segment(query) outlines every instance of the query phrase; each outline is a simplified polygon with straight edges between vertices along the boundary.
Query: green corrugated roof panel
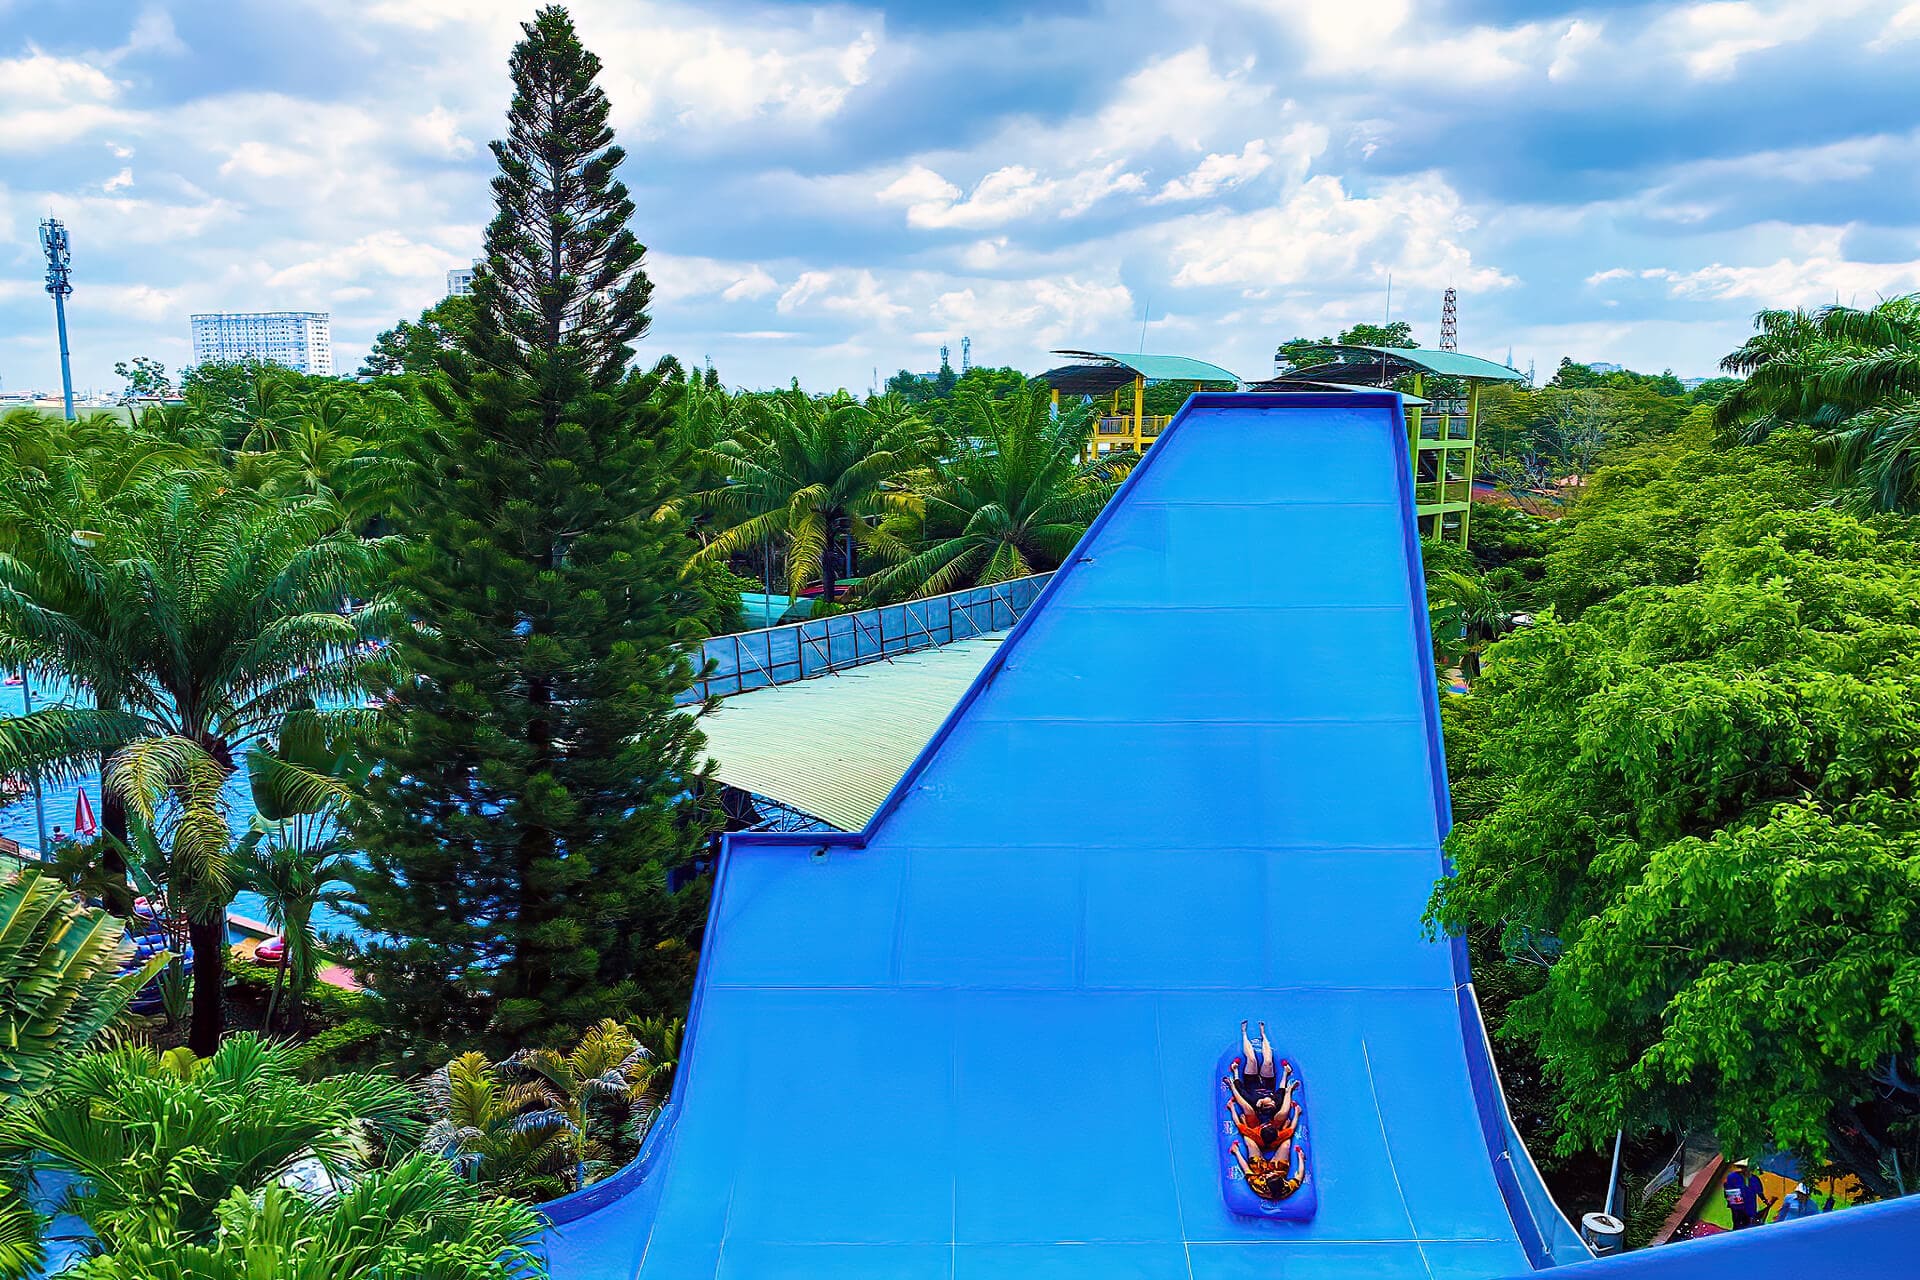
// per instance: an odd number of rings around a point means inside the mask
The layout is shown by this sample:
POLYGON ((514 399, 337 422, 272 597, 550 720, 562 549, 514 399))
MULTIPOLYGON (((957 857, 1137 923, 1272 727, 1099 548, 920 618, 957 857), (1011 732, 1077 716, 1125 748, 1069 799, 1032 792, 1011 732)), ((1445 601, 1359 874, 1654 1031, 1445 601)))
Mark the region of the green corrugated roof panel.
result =
POLYGON ((802 681, 755 690, 730 697, 701 721, 709 752, 718 762, 718 777, 724 783, 778 800, 848 831, 862 829, 991 656, 1001 637, 997 635, 973 638, 802 681))
POLYGON ((1395 359, 1436 375, 1480 380, 1523 381, 1524 375, 1496 362, 1452 351, 1420 348, 1395 348, 1348 344, 1332 344, 1332 350, 1365 352, 1395 359))
POLYGON ((1137 353, 1117 353, 1062 349, 1052 354, 1086 358, 1091 357, 1112 362, 1128 368, 1152 381, 1223 382, 1238 384, 1238 376, 1215 364, 1185 356, 1137 353))

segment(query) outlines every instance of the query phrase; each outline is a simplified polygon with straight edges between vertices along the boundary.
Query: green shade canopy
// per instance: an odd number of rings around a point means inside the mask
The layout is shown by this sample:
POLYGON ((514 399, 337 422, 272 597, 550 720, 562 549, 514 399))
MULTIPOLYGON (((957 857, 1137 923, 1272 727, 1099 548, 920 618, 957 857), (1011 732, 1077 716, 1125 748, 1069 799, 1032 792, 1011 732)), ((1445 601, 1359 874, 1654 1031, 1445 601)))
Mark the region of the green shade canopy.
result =
POLYGON ((1076 362, 1043 373, 1040 377, 1056 390, 1066 394, 1102 395, 1132 383, 1136 376, 1155 381, 1240 384, 1238 377, 1230 371, 1206 361, 1178 355, 1109 353, 1060 348, 1052 353, 1072 358, 1076 362))
POLYGON ((824 676, 732 695, 699 721, 720 782, 773 799, 850 831, 864 826, 1001 643, 1002 632, 917 651, 824 676))
POLYGON ((1524 381, 1524 375, 1508 367, 1482 358, 1439 349, 1382 347, 1354 344, 1324 344, 1323 349, 1335 352, 1341 359, 1293 371, 1287 378, 1373 385, 1380 385, 1407 374, 1421 374, 1486 381, 1524 381))

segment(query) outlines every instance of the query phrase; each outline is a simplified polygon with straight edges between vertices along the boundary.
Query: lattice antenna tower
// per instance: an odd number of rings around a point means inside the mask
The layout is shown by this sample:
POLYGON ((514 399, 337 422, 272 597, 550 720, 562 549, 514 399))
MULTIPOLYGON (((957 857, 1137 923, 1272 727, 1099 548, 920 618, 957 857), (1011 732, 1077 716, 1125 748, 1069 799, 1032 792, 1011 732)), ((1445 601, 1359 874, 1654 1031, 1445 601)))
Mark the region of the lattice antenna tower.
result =
POLYGON ((64 308, 65 298, 73 293, 70 281, 71 253, 69 235, 63 223, 51 217, 41 222, 39 229, 40 239, 47 263, 45 289, 54 298, 61 363, 65 416, 69 421, 74 418, 73 398, 69 348, 64 308))
POLYGON ((964 374, 971 370, 971 341, 970 336, 963 336, 961 347, 962 355, 962 361, 960 373, 964 374))
POLYGON ((940 356, 940 367, 944 369, 950 367, 950 350, 948 345, 943 343, 939 348, 940 356))
POLYGON ((1452 352, 1458 350, 1457 290, 1450 286, 1445 289, 1443 296, 1439 346, 1441 350, 1452 352))

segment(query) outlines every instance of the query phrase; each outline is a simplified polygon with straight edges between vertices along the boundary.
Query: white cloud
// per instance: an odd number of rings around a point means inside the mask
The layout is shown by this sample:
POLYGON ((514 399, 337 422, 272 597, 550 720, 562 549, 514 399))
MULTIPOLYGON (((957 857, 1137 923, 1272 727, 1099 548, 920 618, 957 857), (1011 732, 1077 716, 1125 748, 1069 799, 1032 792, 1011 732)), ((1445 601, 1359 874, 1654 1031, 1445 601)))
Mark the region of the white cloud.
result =
POLYGON ((909 314, 910 308, 896 302, 870 269, 852 270, 810 270, 803 272, 779 298, 775 309, 782 314, 819 312, 873 322, 888 323, 909 314))
POLYGON ((1182 264, 1172 280, 1178 286, 1234 287, 1250 294, 1280 286, 1309 284, 1326 287, 1393 274, 1397 282, 1438 287, 1448 283, 1475 290, 1501 289, 1516 281, 1496 268, 1474 264, 1471 252, 1459 240, 1475 226, 1455 191, 1434 175, 1391 183, 1372 196, 1351 196, 1337 177, 1322 175, 1309 179, 1279 205, 1243 214, 1223 212, 1194 215, 1171 224, 1172 258, 1182 264))
POLYGON ((1693 76, 1706 79, 1730 76, 1743 57, 1806 39, 1824 23, 1857 6, 1845 3, 1824 3, 1818 6, 1784 4, 1764 5, 1738 0, 1718 0, 1676 8, 1656 19, 1648 33, 1682 60, 1693 76))
POLYGON ((179 290, 158 288, 142 284, 100 284, 87 288, 88 304, 109 313, 150 323, 170 322, 181 317, 182 295, 179 290))
POLYGON ((467 258, 444 247, 418 242, 397 231, 378 231, 363 236, 352 242, 271 272, 263 282, 269 289, 317 291, 374 277, 428 282, 443 278, 447 269, 465 265, 467 258))
POLYGON ((444 106, 436 105, 424 116, 413 122, 412 134, 432 153, 450 159, 461 159, 474 155, 478 149, 475 143, 461 132, 458 118, 444 106))
POLYGON ((131 167, 124 167, 112 177, 106 180, 102 185, 102 192, 111 193, 129 188, 133 185, 133 176, 131 167))
POLYGON ((1664 281, 1671 297, 1702 301, 1741 300, 1772 306, 1817 305, 1835 302, 1864 305, 1883 297, 1920 291, 1920 260, 1898 263, 1868 263, 1846 260, 1840 250, 1838 233, 1823 236, 1816 250, 1803 257, 1784 256, 1766 264, 1732 265, 1717 262, 1690 270, 1662 268, 1641 272, 1643 276, 1664 281))
POLYGON ((123 86, 96 66, 79 59, 56 57, 31 46, 25 56, 0 60, 0 154, 35 154, 47 147, 68 143, 102 128, 127 123, 134 116, 116 105, 123 86))
POLYGON ((1907 4, 1889 17, 1885 25, 1868 47, 1877 51, 1887 49, 1920 37, 1920 2, 1907 4))
POLYGON ((799 126, 817 126, 838 113, 856 89, 866 83, 880 42, 868 28, 827 35, 813 27, 783 30, 776 25, 701 25, 693 11, 671 24, 608 28, 595 42, 606 64, 606 90, 614 106, 616 126, 651 127, 671 123, 704 131, 741 126, 762 118, 799 126))
POLYGON ((779 287, 773 276, 757 264, 725 261, 706 257, 672 255, 650 250, 644 265, 653 284, 653 304, 655 308, 703 298, 717 298, 730 302, 759 299, 777 291, 779 287))
POLYGON ((1140 192, 1146 186, 1143 178, 1114 162, 1097 168, 1082 169, 1063 178, 1045 177, 1026 165, 1009 165, 990 172, 968 193, 926 167, 915 165, 876 194, 883 203, 906 205, 906 222, 913 227, 977 229, 1000 226, 1046 212, 1062 217, 1078 216, 1112 194, 1140 192))
POLYGON ((931 345, 952 333, 991 334, 997 344, 1018 343, 1037 350, 1059 345, 1134 313, 1130 290, 1116 281, 1102 282, 1068 278, 1021 281, 979 281, 939 293, 931 310, 937 325, 915 336, 931 345))
POLYGON ((1187 176, 1169 181, 1154 198, 1155 202, 1194 200, 1210 196, 1223 189, 1236 186, 1268 170, 1275 161, 1264 139, 1249 140, 1240 153, 1211 153, 1187 176))

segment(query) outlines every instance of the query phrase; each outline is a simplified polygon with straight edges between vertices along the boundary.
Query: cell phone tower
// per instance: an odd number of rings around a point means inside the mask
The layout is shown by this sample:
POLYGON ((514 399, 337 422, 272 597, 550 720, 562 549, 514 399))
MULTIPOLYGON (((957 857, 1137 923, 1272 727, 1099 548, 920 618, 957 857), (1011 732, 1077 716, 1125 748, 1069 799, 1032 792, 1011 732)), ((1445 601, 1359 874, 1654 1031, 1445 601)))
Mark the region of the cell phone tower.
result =
POLYGON ((1453 352, 1458 350, 1457 290, 1451 285, 1444 290, 1439 345, 1441 350, 1453 352))
POLYGON ((67 230, 58 219, 48 218, 39 224, 40 239, 47 262, 45 289, 54 298, 60 353, 65 416, 69 421, 74 418, 73 394, 64 300, 73 292, 70 280, 70 243, 67 230))
POLYGON ((965 374, 971 370, 971 340, 969 336, 963 336, 961 347, 962 355, 961 373, 965 374))

